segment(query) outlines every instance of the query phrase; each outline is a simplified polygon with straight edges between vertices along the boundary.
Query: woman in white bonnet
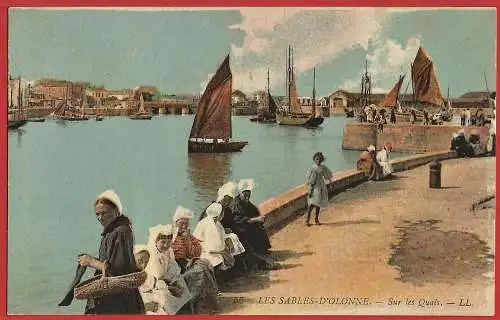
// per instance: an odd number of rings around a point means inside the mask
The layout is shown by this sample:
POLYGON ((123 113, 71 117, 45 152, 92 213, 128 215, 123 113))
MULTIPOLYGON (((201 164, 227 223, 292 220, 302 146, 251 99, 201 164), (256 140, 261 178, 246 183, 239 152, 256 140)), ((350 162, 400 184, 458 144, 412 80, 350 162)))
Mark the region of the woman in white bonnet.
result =
POLYGON ((222 206, 218 203, 212 203, 206 210, 207 216, 200 221, 194 231, 192 235, 202 242, 202 253, 201 258, 204 258, 208 260, 214 268, 218 267, 223 270, 226 270, 230 268, 234 265, 234 259, 230 253, 226 250, 225 239, 225 231, 220 221, 222 218, 222 206))
POLYGON ((357 162, 357 170, 364 171, 366 177, 368 177, 368 180, 377 180, 379 176, 380 169, 376 160, 376 149, 374 145, 369 145, 366 150, 361 153, 357 162))
MULTIPOLYGON (((159 282, 157 278, 149 274, 147 274, 146 280, 139 288, 145 307, 146 314, 168 314, 165 307, 166 299, 166 293, 167 287, 164 281, 159 282)), ((150 259, 150 253, 147 245, 138 244, 134 246, 134 254, 137 265, 141 271, 145 269, 150 259)))
POLYGON ((381 179, 385 178, 389 176, 393 173, 393 169, 392 165, 390 161, 390 154, 392 151, 392 143, 388 142, 386 143, 385 143, 382 149, 377 154, 376 159, 382 170, 381 171, 381 179))
POLYGON ((164 307, 167 314, 176 314, 191 299, 191 295, 184 280, 181 275, 181 269, 175 260, 174 254, 171 245, 173 237, 173 229, 171 225, 157 225, 149 229, 148 250, 150 254, 150 259, 145 269, 146 273, 157 279, 164 282, 166 286, 166 290, 160 291, 164 296, 164 307))
POLYGON ((234 201, 233 211, 234 215, 234 222, 238 229, 237 234, 254 249, 256 253, 267 254, 271 246, 267 233, 264 227, 264 220, 265 216, 261 215, 259 210, 250 200, 251 195, 254 185, 254 181, 251 179, 240 180, 238 184, 239 188, 239 192, 234 201))
POLYGON ((217 300, 216 298, 218 289, 213 268, 211 264, 208 260, 201 258, 202 249, 200 240, 191 234, 189 227, 189 222, 195 213, 190 210, 178 205, 173 218, 174 226, 174 235, 172 247, 176 261, 181 267, 183 276, 186 282, 193 299, 193 304, 195 313, 214 313, 217 309, 217 300))
POLYGON ((235 259, 226 246, 224 229, 220 221, 222 218, 222 206, 218 203, 212 203, 206 210, 207 216, 200 221, 194 231, 193 236, 200 240, 202 245, 202 253, 200 258, 208 260, 214 269, 219 289, 224 284, 224 271, 232 268, 235 262, 235 259))
MULTIPOLYGON (((102 226, 103 230, 101 234, 101 239, 98 259, 85 254, 79 257, 79 265, 89 267, 96 269, 95 275, 101 274, 102 270, 106 269, 106 274, 110 276, 119 276, 129 274, 138 271, 133 252, 134 238, 130 220, 123 213, 123 207, 120 199, 114 190, 106 190, 97 197, 94 204, 95 214, 97 219, 102 226)), ((96 298, 88 299, 84 314, 144 314, 144 305, 138 289, 133 289, 121 294, 106 295, 96 298)))

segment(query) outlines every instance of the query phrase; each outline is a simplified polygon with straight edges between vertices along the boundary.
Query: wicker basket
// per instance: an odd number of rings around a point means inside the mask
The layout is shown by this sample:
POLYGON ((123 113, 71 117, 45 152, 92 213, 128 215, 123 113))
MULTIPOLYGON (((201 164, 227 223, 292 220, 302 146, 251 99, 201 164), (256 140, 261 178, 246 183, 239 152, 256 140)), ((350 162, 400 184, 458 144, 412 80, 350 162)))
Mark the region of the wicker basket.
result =
POLYGON ((77 299, 84 299, 97 298, 108 295, 124 293, 132 289, 137 288, 145 282, 147 275, 144 271, 137 272, 119 276, 111 277, 107 277, 104 268, 102 275, 98 275, 79 284, 74 289, 74 297, 77 299))

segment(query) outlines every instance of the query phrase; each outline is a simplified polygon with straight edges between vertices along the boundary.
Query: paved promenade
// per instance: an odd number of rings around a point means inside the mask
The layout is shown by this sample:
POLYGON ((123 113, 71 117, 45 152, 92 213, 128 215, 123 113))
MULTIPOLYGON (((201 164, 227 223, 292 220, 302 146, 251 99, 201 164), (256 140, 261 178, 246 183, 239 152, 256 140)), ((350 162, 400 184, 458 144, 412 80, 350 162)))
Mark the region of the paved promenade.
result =
POLYGON ((461 315, 470 314, 484 315, 493 314, 493 268, 495 208, 494 199, 471 211, 472 203, 495 193, 495 158, 477 158, 473 159, 455 159, 442 162, 442 189, 429 189, 429 168, 425 166, 395 174, 397 178, 386 181, 367 182, 337 195, 330 200, 330 206, 321 212, 320 219, 323 225, 306 227, 302 216, 285 227, 271 237, 274 255, 284 268, 276 271, 262 272, 238 279, 225 289, 220 301, 222 314, 435 314, 461 315))

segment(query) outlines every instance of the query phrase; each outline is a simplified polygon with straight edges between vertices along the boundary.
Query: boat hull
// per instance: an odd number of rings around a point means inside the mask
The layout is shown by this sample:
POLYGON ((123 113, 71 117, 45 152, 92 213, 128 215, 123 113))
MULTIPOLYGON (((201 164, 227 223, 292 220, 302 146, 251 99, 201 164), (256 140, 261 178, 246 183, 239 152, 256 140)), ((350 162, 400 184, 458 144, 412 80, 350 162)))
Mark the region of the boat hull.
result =
POLYGON ((74 121, 85 121, 90 119, 86 116, 54 116, 54 118, 59 120, 74 121))
POLYGON ((240 141, 217 143, 208 143, 204 142, 188 141, 188 153, 219 153, 238 152, 242 150, 249 142, 244 141, 240 141))
POLYGON ((15 129, 19 128, 27 123, 27 120, 9 120, 8 123, 8 129, 12 130, 15 129))
POLYGON ((315 127, 319 126, 324 122, 324 118, 322 117, 312 117, 307 121, 305 125, 308 126, 315 127))
POLYGON ((29 121, 27 122, 44 122, 45 120, 45 118, 32 118, 27 120, 29 121))
POLYGON ((263 119, 255 118, 251 118, 250 120, 251 122, 266 123, 275 123, 278 121, 275 119, 263 119))
POLYGON ((276 114, 276 120, 279 125, 285 125, 300 126, 304 125, 312 118, 311 116, 303 115, 290 115, 276 114))
POLYGON ((131 115, 129 118, 133 120, 151 120, 152 116, 150 115, 131 115))
POLYGON ((345 112, 345 116, 348 118, 356 116, 355 115, 354 110, 347 110, 346 108, 345 112))

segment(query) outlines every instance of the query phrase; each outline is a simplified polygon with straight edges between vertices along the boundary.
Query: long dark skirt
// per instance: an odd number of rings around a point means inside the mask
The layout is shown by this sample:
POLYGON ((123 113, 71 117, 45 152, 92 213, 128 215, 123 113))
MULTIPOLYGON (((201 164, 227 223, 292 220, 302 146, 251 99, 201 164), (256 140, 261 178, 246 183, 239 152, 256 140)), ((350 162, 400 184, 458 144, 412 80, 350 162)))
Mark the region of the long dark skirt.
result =
POLYGON ((143 302, 138 289, 131 289, 128 293, 104 296, 100 298, 93 299, 89 299, 86 306, 85 310, 85 314, 145 314, 145 310, 143 302))

